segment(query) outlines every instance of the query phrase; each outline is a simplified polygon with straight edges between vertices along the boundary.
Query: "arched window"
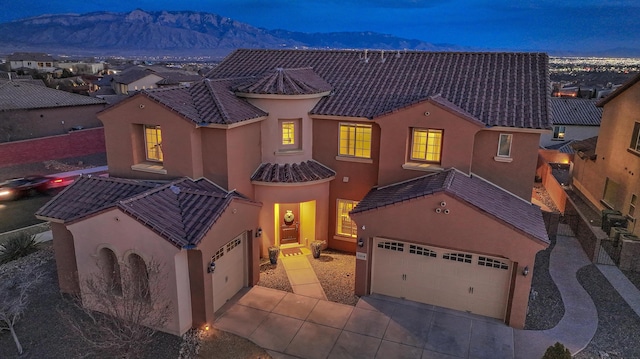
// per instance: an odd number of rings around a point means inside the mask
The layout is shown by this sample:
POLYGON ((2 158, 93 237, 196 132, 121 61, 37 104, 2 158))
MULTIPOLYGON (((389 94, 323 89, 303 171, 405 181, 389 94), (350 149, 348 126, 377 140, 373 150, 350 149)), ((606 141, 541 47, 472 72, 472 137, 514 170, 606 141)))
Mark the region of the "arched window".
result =
POLYGON ((99 259, 105 286, 106 288, 106 292, 121 296, 122 294, 122 286, 120 268, 117 258, 114 252, 107 248, 102 248, 99 253, 99 259))
POLYGON ((135 254, 131 254, 128 258, 128 263, 131 274, 131 288, 132 294, 134 298, 146 300, 146 301, 150 300, 149 279, 149 275, 147 267, 143 259, 139 255, 135 254))

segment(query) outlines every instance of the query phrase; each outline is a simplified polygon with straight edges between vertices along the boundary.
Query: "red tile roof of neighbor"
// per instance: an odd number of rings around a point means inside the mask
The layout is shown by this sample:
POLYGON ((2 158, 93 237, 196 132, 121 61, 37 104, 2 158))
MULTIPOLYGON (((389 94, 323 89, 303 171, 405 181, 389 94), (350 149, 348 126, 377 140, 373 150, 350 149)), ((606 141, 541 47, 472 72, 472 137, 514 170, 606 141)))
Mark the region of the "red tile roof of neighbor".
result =
POLYGON ((173 87, 161 89, 147 90, 143 94, 175 111, 198 125, 219 124, 228 125, 269 115, 260 109, 250 104, 230 91, 230 87, 236 80, 210 80, 206 79, 186 87, 173 87))
POLYGON ((424 100, 432 96, 439 95, 462 110, 481 121, 487 126, 499 126, 540 129, 549 129, 551 125, 548 106, 550 91, 547 67, 548 55, 540 53, 483 53, 406 51, 395 53, 377 51, 333 50, 236 50, 211 71, 206 77, 219 79, 226 78, 251 77, 259 80, 276 69, 310 68, 333 88, 332 94, 321 99, 309 113, 319 115, 362 117, 371 119, 424 100))
POLYGON ((553 97, 550 99, 551 117, 554 125, 568 125, 591 126, 600 126, 602 113, 602 109, 596 106, 597 100, 593 99, 571 98, 557 98, 553 97))
POLYGON ((539 207, 526 202, 512 194, 480 178, 473 176, 469 176, 455 169, 449 169, 439 173, 432 174, 390 185, 372 189, 358 204, 350 213, 360 213, 417 198, 424 197, 440 192, 444 192, 467 203, 534 238, 544 242, 548 242, 548 238, 541 212, 539 207))
POLYGON ((111 208, 118 208, 136 220, 154 231, 179 248, 198 244, 211 227, 234 199, 247 200, 234 191, 229 192, 205 179, 193 180, 186 177, 166 183, 149 182, 116 178, 88 177, 82 176, 35 213, 39 218, 70 223, 90 216, 111 208))
POLYGON ((282 183, 297 183, 315 181, 334 177, 337 173, 327 167, 313 160, 291 164, 277 164, 265 163, 261 164, 251 177, 251 180, 255 182, 282 183))

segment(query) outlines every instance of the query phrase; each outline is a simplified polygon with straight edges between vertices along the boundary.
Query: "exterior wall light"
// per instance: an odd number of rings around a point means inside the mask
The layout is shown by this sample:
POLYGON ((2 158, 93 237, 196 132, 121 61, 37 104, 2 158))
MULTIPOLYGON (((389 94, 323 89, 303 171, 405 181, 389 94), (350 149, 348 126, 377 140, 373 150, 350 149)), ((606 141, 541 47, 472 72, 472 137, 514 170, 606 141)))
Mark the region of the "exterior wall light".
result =
POLYGON ((363 247, 364 246, 364 242, 363 238, 359 238, 357 244, 359 247, 363 247))
POLYGON ((257 229, 255 235, 255 237, 261 237, 262 233, 262 229, 260 227, 258 228, 257 229))
POLYGON ((529 273, 529 267, 527 266, 525 266, 522 271, 522 275, 525 276, 527 276, 529 273))
POLYGON ((209 264, 209 265, 207 269, 207 273, 214 273, 216 266, 215 262, 212 260, 209 264))

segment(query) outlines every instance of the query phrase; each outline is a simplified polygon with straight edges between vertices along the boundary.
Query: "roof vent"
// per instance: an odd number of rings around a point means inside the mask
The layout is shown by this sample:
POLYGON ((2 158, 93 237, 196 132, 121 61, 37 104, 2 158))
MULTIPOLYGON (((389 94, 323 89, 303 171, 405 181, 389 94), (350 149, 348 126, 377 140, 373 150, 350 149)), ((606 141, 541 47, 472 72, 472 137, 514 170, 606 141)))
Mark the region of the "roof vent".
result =
POLYGON ((178 194, 180 193, 180 188, 174 185, 171 185, 169 188, 173 193, 177 195, 178 194))

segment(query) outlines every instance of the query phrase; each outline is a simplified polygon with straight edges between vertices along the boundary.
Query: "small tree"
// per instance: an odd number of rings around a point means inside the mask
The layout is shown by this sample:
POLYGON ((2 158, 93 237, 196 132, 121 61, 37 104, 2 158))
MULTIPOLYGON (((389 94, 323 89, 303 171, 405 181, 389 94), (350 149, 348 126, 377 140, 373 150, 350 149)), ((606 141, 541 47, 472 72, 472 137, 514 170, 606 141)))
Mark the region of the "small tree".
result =
POLYGON ((554 345, 549 347, 545 352, 542 358, 543 359, 571 359, 572 357, 570 351, 562 344, 558 342, 557 341, 554 345))
POLYGON ((9 272, 0 273, 0 332, 8 330, 11 334, 19 354, 23 354, 23 349, 15 330, 15 326, 29 304, 29 296, 33 289, 40 283, 43 278, 44 274, 40 267, 26 266, 9 272))
POLYGON ((114 268, 113 263, 98 263, 99 271, 88 277, 82 286, 82 298, 73 298, 73 304, 81 310, 82 316, 74 315, 68 311, 61 310, 62 315, 74 332, 95 350, 107 353, 112 357, 125 358, 140 358, 152 342, 158 329, 164 327, 171 315, 170 301, 164 298, 162 275, 159 264, 153 263, 146 266, 146 271, 141 280, 139 264, 128 262, 114 268))

